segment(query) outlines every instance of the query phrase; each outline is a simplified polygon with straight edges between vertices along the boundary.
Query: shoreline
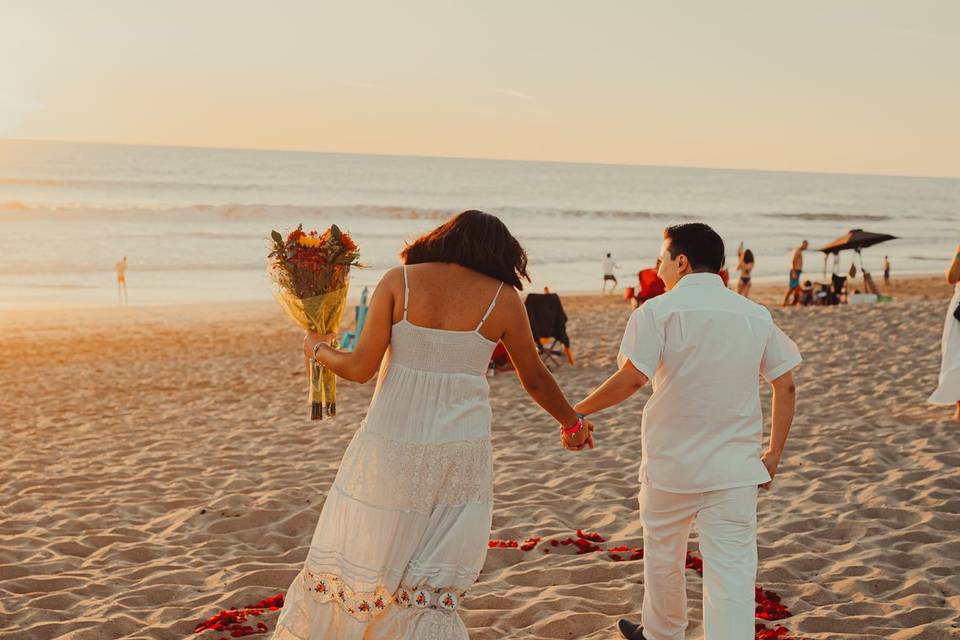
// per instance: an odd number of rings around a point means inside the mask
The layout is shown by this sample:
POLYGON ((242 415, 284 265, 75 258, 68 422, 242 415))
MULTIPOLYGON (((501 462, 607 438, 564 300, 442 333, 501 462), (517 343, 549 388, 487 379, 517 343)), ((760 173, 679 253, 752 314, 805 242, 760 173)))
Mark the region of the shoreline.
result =
MULTIPOLYGON (((72 322, 83 324, 105 320, 183 322, 193 320, 217 321, 229 317, 254 320, 269 317, 281 318, 289 322, 273 299, 215 302, 190 302, 174 304, 110 305, 69 305, 6 307, 0 308, 0 327, 21 326, 33 323, 66 325, 72 322)), ((952 289, 941 273, 903 275, 892 279, 889 286, 882 285, 882 277, 876 282, 883 294, 894 296, 894 301, 939 299, 940 294, 948 300, 952 294, 952 289)), ((787 288, 778 280, 770 281, 755 279, 751 299, 766 306, 778 307, 787 288)), ((623 279, 614 293, 602 294, 596 291, 569 291, 550 289, 559 294, 565 305, 571 302, 614 300, 623 302, 623 279)), ((350 323, 351 308, 360 298, 349 296, 343 323, 350 323)), ((537 291, 527 286, 520 296, 537 291)), ((730 289, 736 281, 731 278, 730 289)))

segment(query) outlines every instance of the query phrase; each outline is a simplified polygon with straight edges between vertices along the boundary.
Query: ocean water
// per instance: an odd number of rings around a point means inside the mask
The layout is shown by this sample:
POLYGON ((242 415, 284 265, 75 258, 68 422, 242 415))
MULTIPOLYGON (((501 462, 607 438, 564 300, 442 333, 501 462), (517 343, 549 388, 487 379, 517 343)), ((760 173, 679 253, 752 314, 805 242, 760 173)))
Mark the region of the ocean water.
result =
MULTIPOLYGON (((547 286, 558 292, 599 291, 601 258, 610 251, 620 267, 621 284, 634 285, 637 271, 655 261, 665 225, 688 221, 706 221, 723 235, 732 268, 740 240, 756 254, 756 279, 786 281, 790 252, 805 237, 814 249, 854 228, 894 234, 901 238, 863 252, 866 269, 879 273, 882 257, 889 254, 895 274, 942 272, 960 238, 960 179, 895 177, 342 154, 5 141, 0 141, 0 308, 117 304, 114 264, 123 256, 129 256, 128 284, 130 304, 153 304, 269 300, 273 289, 264 269, 270 229, 288 230, 302 222, 307 229, 336 223, 354 234, 368 268, 353 271, 352 294, 376 283, 384 270, 396 264, 404 242, 436 226, 455 212, 476 207, 500 216, 528 250, 533 288, 547 286)), ((812 250, 806 254, 806 272, 821 274, 823 255, 812 250)), ((855 254, 847 252, 841 264, 846 271, 855 254)))

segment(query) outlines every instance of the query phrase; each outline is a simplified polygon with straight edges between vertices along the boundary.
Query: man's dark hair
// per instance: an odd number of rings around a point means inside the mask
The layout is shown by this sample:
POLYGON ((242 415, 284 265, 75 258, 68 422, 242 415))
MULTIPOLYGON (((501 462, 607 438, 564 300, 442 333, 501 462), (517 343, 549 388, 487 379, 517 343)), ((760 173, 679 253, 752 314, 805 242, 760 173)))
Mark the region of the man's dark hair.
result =
POLYGON ((612 257, 611 256, 611 253, 607 253, 606 256, 608 258, 612 257))
POLYGON ((672 259, 676 259, 680 254, 686 255, 693 271, 719 273, 724 260, 725 250, 722 238, 709 226, 703 223, 688 223, 668 227, 664 231, 664 238, 670 240, 670 254, 672 259))
POLYGON ((521 279, 530 280, 527 270, 527 256, 524 249, 500 219, 490 214, 476 210, 468 210, 457 215, 445 223, 410 243, 404 248, 400 256, 405 265, 433 262, 454 263, 495 278, 519 290, 523 288, 521 279))

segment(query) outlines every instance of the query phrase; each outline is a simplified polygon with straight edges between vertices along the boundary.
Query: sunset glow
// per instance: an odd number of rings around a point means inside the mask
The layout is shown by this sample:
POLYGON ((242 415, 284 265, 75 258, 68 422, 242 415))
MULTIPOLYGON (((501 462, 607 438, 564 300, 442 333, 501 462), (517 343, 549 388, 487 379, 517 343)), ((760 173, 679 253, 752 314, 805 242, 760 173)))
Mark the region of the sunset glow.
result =
POLYGON ((271 4, 177 1, 149 4, 110 0, 103 2, 6 2, 0 28, 0 135, 12 138, 375 153, 919 175, 960 175, 959 83, 953 82, 960 53, 960 3, 872 1, 868 15, 859 3, 808 2, 790 5, 752 1, 734 3, 494 2, 468 5, 422 0, 411 5, 384 2, 352 4, 290 0, 271 4))

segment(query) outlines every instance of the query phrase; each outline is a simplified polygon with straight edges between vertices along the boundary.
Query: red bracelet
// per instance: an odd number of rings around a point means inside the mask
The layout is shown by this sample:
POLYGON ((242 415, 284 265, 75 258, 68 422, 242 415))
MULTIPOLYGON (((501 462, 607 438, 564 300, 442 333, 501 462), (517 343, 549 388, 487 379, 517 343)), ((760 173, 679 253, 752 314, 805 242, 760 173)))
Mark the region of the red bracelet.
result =
POLYGON ((561 434, 564 436, 571 435, 578 432, 583 426, 583 419, 578 417, 577 421, 572 427, 568 428, 561 427, 561 434))

